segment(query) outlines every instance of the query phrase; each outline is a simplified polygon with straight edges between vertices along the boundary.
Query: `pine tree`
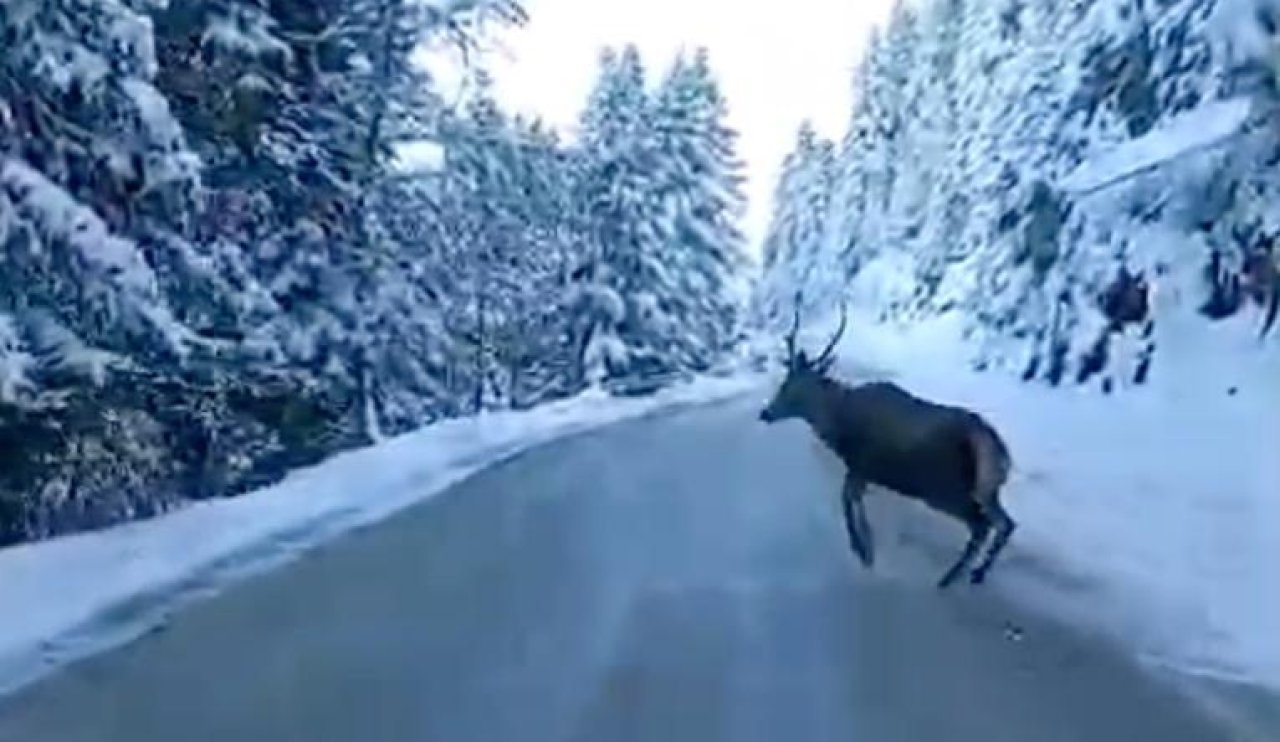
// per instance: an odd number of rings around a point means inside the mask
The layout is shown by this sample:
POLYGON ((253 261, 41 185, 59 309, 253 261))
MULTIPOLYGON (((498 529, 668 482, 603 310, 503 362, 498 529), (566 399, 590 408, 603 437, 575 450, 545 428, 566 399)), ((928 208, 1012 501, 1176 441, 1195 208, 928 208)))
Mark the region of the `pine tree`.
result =
MULTIPOLYGON (((873 152, 878 143, 868 98, 871 73, 868 54, 857 63, 852 80, 852 110, 836 155, 833 190, 829 213, 826 218, 825 236, 825 250, 832 254, 845 278, 850 280, 872 256, 876 245, 862 230, 867 217, 873 152)), ((879 29, 873 29, 868 42, 870 48, 880 45, 879 29)))
POLYGON ((920 79, 920 112, 912 142, 915 152, 911 160, 919 168, 917 197, 922 208, 920 237, 916 251, 919 261, 918 275, 928 294, 936 303, 947 303, 952 297, 938 296, 939 286, 950 265, 966 254, 968 246, 960 240, 971 211, 970 184, 965 176, 969 170, 969 153, 961 126, 961 107, 966 88, 975 82, 958 77, 957 71, 968 4, 963 0, 938 0, 922 9, 920 52, 916 73, 920 79))
POLYGON ((333 83, 351 61, 339 35, 331 32, 338 22, 334 8, 319 4, 284 3, 272 6, 250 0, 212 1, 170 5, 156 20, 163 74, 160 81, 203 160, 208 199, 197 225, 202 241, 244 249, 244 280, 266 304, 242 347, 256 363, 305 366, 314 379, 339 375, 349 320, 355 316, 350 251, 355 222, 348 206, 357 196, 340 142, 326 122, 334 116, 333 83))
POLYGON ((570 311, 565 293, 569 259, 582 237, 572 201, 579 161, 541 121, 516 118, 512 128, 519 164, 512 182, 521 211, 523 249, 517 262, 518 270, 509 273, 513 298, 502 359, 508 370, 511 403, 523 408, 553 395, 560 395, 570 391, 570 346, 565 342, 569 333, 570 311))
MULTIPOLYGON (((992 3, 936 0, 893 10, 888 26, 875 34, 854 75, 854 104, 835 164, 835 182, 821 255, 839 260, 850 277, 883 261, 861 288, 883 293, 875 282, 897 281, 908 263, 916 311, 962 310, 970 315, 985 344, 977 354, 985 365, 1004 359, 1031 377, 1057 381, 1089 378, 1099 365, 1108 366, 1108 384, 1147 376, 1155 349, 1151 314, 1123 332, 1139 333, 1129 369, 1107 346, 1117 327, 1106 306, 1117 286, 1169 285, 1166 295, 1197 296, 1187 277, 1192 272, 1206 297, 1203 312, 1222 317, 1247 305, 1246 292, 1265 304, 1267 266, 1276 262, 1268 237, 1280 232, 1272 184, 1278 141, 1267 122, 1278 108, 1272 54, 1247 33, 1242 42, 1221 44, 1214 34, 1234 22, 1266 25, 1269 16, 1200 0, 1002 0, 992 3), (1139 177, 1099 199, 1060 190, 1058 182, 1085 159, 1153 132, 1156 128, 1223 96, 1248 96, 1255 103, 1252 118, 1230 142, 1149 177, 1139 177)), ((781 275, 775 264, 766 274, 766 284, 781 275)), ((778 195, 779 221, 789 205, 778 195)), ((775 245, 767 259, 780 264, 775 245)), ((812 293, 813 281, 797 281, 812 293)))
MULTIPOLYGON (((401 190, 394 169, 396 146, 433 137, 442 105, 431 82, 412 57, 421 44, 448 34, 467 44, 472 26, 491 18, 517 23, 524 17, 520 6, 506 0, 445 6, 396 0, 263 4, 244 2, 204 2, 172 7, 160 20, 174 72, 170 84, 206 158, 213 193, 204 224, 207 240, 250 246, 247 273, 269 305, 249 337, 260 363, 287 365, 305 373, 313 383, 344 390, 342 394, 398 399, 395 425, 406 425, 405 415, 426 415, 443 400, 408 402, 414 395, 391 370, 406 364, 390 358, 405 351, 397 336, 422 336, 434 323, 430 302, 409 316, 400 309, 410 292, 400 279, 403 246, 396 243, 387 213, 376 205, 413 197, 401 190), (218 91, 216 95, 183 95, 187 89, 218 91)), ((427 369, 419 368, 412 389, 426 389, 427 369)))
POLYGON ((207 325, 197 306, 213 314, 236 298, 223 282, 208 279, 207 256, 185 238, 198 194, 197 163, 155 82, 157 66, 151 29, 141 4, 57 2, 14 2, 0 8, 0 35, 5 47, 0 79, 0 242, 0 435, 12 458, 0 479, 0 541, 44 536, 61 529, 89 526, 162 510, 172 500, 190 453, 169 456, 170 436, 203 400, 182 392, 179 376, 214 345, 196 332, 207 325))
POLYGON ((710 67, 707 50, 699 48, 690 60, 680 56, 674 63, 657 94, 654 117, 658 129, 662 190, 673 218, 667 263, 676 280, 673 286, 663 286, 667 295, 656 297, 659 308, 671 308, 668 313, 680 331, 671 339, 681 351, 677 365, 704 369, 726 350, 733 339, 738 303, 732 283, 745 265, 743 236, 738 226, 746 201, 742 191, 744 166, 735 153, 737 133, 725 124, 726 105, 710 67))
POLYGON ((0 540, 30 537, 151 514, 182 498, 236 494, 378 431, 384 419, 400 430, 452 411, 443 383, 449 349, 438 331, 446 281, 414 260, 434 253, 407 242, 439 225, 390 219, 390 203, 426 205, 430 188, 395 177, 393 151, 402 140, 432 136, 440 103, 409 57, 421 41, 446 35, 464 45, 486 20, 519 21, 523 11, 510 1, 423 4, 406 2, 320 3, 201 0, 188 3, 7 3, 0 10, 0 34, 6 48, 0 79, 0 268, 0 436, 24 464, 6 467, 0 482, 0 540))
MULTIPOLYGON (((443 41, 472 52, 487 23, 520 23, 525 15, 517 0, 319 0, 195 0, 179 3, 14 0, 0 7, 0 35, 7 48, 0 78, 0 431, 6 464, 0 477, 0 543, 151 515, 182 500, 239 494, 339 450, 447 416, 530 404, 629 376, 711 367, 730 350, 740 325, 736 287, 742 268, 742 169, 723 97, 704 50, 679 60, 652 95, 636 48, 606 53, 574 147, 540 123, 503 113, 476 69, 479 86, 460 111, 449 107, 414 56, 426 44, 443 41), (406 172, 397 154, 424 142, 444 152, 440 167, 406 172)), ((805 260, 822 260, 810 245, 805 260)))
MULTIPOLYGON (((9 3, 0 14, 0 31, 7 47, 0 73, 0 136, 6 144, 0 158, 0 239, 5 245, 3 271, 4 298, 0 308, 28 339, 22 342, 43 370, 101 383, 113 356, 151 363, 175 362, 190 352, 194 337, 173 315, 159 276, 148 259, 163 247, 150 244, 182 226, 191 213, 197 166, 165 101, 151 84, 157 67, 146 17, 126 5, 111 5, 86 14, 77 2, 9 3)), ((41 382, 15 385, 35 390, 41 382)))
POLYGON ((602 55, 600 80, 590 96, 582 121, 582 140, 588 168, 580 182, 581 202, 586 208, 590 238, 575 272, 579 284, 580 344, 581 372, 595 380, 664 367, 663 328, 671 326, 671 320, 663 314, 659 298, 669 294, 674 279, 664 262, 664 247, 670 237, 670 217, 658 192, 657 146, 642 63, 637 48, 627 45, 620 54, 609 51, 602 55))
POLYGON ((774 211, 763 243, 766 277, 757 300, 763 304, 763 316, 771 327, 790 321, 794 294, 799 293, 805 297, 806 308, 822 305, 812 290, 820 281, 819 270, 826 218, 828 214, 834 168, 834 144, 817 135, 811 123, 806 121, 799 128, 794 149, 785 158, 774 198, 774 211))
POLYGON ((906 233, 898 217, 902 212, 893 198, 902 185, 898 182, 905 142, 908 101, 905 94, 916 37, 916 12, 904 2, 897 2, 892 10, 890 21, 883 35, 873 38, 866 55, 867 83, 862 104, 868 134, 862 168, 865 185, 867 207, 856 234, 848 237, 864 245, 864 250, 877 251, 887 244, 898 245, 906 233))

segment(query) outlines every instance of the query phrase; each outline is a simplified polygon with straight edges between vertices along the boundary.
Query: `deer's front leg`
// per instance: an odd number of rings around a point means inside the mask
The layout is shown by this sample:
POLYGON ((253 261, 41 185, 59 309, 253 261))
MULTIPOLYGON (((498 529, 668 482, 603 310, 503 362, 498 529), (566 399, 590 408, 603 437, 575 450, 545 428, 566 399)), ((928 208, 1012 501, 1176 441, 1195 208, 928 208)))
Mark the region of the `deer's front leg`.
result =
POLYGON ((852 549, 859 557, 865 566, 869 568, 874 565, 874 544, 871 530, 866 514, 863 496, 866 488, 866 481, 847 471, 844 481, 842 492, 842 503, 846 527, 852 549))

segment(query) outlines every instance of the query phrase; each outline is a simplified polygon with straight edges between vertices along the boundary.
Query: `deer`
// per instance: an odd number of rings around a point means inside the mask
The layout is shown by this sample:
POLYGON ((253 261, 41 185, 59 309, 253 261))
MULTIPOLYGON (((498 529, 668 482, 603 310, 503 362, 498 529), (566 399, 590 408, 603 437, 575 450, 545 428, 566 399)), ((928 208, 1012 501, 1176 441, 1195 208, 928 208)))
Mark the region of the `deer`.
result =
POLYGON ((995 428, 977 413, 963 407, 940 404, 917 397, 892 382, 880 381, 851 385, 828 376, 835 359, 835 350, 848 320, 843 305, 838 330, 822 352, 813 360, 795 346, 801 316, 797 304, 792 328, 786 338, 785 378, 758 417, 767 425, 796 418, 803 420, 820 441, 839 458, 845 469, 841 497, 845 526, 852 550, 868 570, 874 566, 873 536, 864 505, 864 494, 869 483, 895 494, 919 501, 932 510, 962 521, 970 535, 958 559, 943 573, 936 586, 944 590, 973 562, 990 536, 989 549, 968 575, 972 585, 982 584, 1017 526, 1000 501, 999 494, 1013 465, 1009 449, 995 428))

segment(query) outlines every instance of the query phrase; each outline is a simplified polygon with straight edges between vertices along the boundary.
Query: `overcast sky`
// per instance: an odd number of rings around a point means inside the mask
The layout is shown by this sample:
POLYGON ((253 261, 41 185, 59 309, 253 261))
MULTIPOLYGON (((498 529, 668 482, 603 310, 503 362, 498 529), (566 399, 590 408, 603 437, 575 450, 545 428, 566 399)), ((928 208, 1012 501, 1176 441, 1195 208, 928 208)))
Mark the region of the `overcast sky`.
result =
POLYGON ((890 0, 790 0, 784 4, 756 0, 529 0, 530 25, 501 36, 502 52, 489 59, 499 97, 510 109, 539 114, 562 129, 571 129, 593 81, 599 47, 636 42, 654 80, 681 47, 707 46, 729 102, 731 122, 741 133, 741 155, 748 161, 750 210, 746 227, 755 247, 766 223, 774 177, 802 119, 811 117, 820 131, 835 138, 842 135, 849 108, 850 70, 861 53, 872 25, 887 17, 890 0))

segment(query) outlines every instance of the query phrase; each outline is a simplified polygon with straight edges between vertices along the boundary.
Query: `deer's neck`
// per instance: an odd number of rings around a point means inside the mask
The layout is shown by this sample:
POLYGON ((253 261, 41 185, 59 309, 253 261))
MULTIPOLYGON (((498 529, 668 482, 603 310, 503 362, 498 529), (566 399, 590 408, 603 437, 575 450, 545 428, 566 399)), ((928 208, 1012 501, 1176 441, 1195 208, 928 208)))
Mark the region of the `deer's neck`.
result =
POLYGON ((844 446, 846 424, 841 423, 842 398, 845 393, 845 388, 837 382, 824 378, 816 385, 803 406, 802 416, 817 436, 838 454, 844 446))

